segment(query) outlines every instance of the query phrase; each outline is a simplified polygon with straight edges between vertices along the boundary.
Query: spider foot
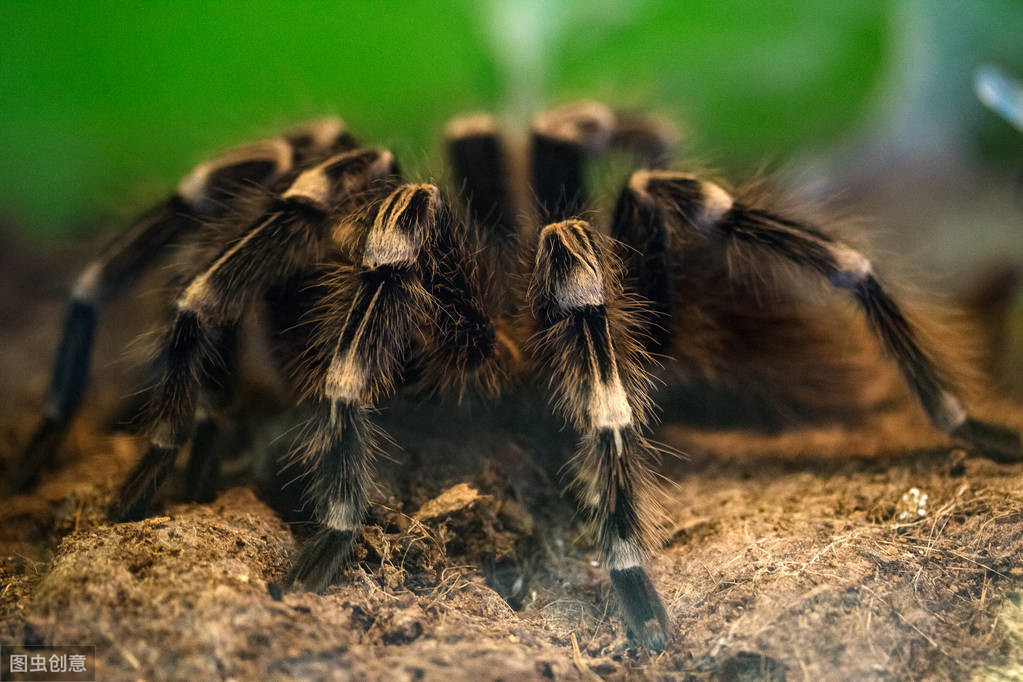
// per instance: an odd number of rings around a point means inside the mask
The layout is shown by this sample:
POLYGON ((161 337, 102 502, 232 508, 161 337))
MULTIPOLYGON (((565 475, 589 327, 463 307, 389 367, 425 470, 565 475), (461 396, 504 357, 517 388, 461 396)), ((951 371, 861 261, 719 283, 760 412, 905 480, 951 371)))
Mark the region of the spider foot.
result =
POLYGON ((624 618, 627 626, 629 639, 656 652, 662 651, 667 641, 668 619, 662 602, 649 578, 641 567, 636 566, 627 569, 610 571, 611 581, 620 601, 624 618))
POLYGON ((972 418, 968 418, 951 433, 953 437, 981 450, 984 455, 997 462, 1009 463, 1023 460, 1023 447, 1020 436, 1017 432, 1011 429, 972 418))
POLYGON ((225 435, 213 419, 208 419, 200 422, 197 426, 187 466, 184 493, 185 499, 202 503, 210 502, 216 497, 218 479, 220 473, 221 451, 225 435))
POLYGON ((354 542, 354 532, 349 530, 345 531, 323 528, 303 546, 298 558, 287 578, 287 583, 293 590, 321 593, 329 586, 338 581, 348 561, 354 542))
POLYGON ((161 484, 173 467, 177 448, 168 448, 152 445, 119 489, 107 512, 108 520, 115 523, 141 520, 147 516, 151 502, 161 484))
POLYGON ((66 433, 66 423, 52 418, 44 418, 39 424, 30 441, 13 467, 6 486, 9 493, 13 494, 27 490, 37 483, 41 472, 53 459, 66 433))

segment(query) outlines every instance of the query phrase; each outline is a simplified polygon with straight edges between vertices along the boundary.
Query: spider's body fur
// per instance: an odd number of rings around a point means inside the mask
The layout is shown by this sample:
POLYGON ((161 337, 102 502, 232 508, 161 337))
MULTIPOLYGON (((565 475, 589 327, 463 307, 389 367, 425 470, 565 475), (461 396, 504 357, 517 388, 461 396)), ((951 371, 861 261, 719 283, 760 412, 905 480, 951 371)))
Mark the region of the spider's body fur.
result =
POLYGON ((515 180, 498 125, 488 116, 461 117, 446 132, 455 191, 404 181, 390 152, 361 148, 338 120, 324 119, 203 163, 184 179, 173 197, 145 215, 82 273, 73 290, 46 413, 22 461, 19 484, 27 484, 54 453, 82 395, 98 306, 122 292, 170 244, 180 244, 170 322, 156 365, 144 420, 150 448, 118 492, 108 512, 113 521, 142 518, 180 448, 192 440, 188 474, 193 498, 207 498, 215 481, 218 422, 234 398, 239 323, 253 309, 263 309, 275 366, 289 384, 290 402, 311 405, 315 415, 295 451, 318 532, 304 547, 288 579, 298 589, 321 590, 340 576, 369 505, 378 435, 370 412, 406 384, 431 392, 497 394, 507 385, 537 377, 550 386, 554 406, 580 439, 570 470, 574 495, 603 556, 632 635, 648 647, 662 648, 668 635, 665 610, 642 566, 658 547, 657 489, 649 463, 656 451, 646 437, 654 414, 651 371, 660 371, 686 395, 682 412, 735 413, 749 421, 845 417, 870 406, 859 369, 828 349, 849 334, 805 293, 812 278, 850 296, 935 426, 1002 458, 1018 456, 1017 435, 966 416, 950 366, 925 346, 917 324, 888 293, 867 257, 820 227, 698 177, 666 168, 673 134, 656 120, 584 102, 545 112, 534 120, 525 177, 515 180), (590 225, 584 171, 588 159, 612 148, 624 149, 640 166, 627 181, 606 224, 590 225), (798 277, 778 276, 784 263, 800 271, 798 277))

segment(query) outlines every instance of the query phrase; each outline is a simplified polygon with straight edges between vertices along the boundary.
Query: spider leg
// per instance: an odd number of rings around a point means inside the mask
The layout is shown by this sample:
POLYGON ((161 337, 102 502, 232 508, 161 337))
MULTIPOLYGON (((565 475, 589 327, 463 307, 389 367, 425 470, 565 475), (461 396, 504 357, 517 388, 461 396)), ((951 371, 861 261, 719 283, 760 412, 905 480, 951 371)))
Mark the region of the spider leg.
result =
POLYGON ((509 259, 517 254, 518 235, 515 210, 512 200, 512 189, 509 185, 509 173, 504 142, 497 120, 483 113, 456 118, 448 124, 446 132, 446 148, 448 159, 453 170, 455 185, 464 192, 472 225, 480 227, 484 241, 501 259, 509 259))
POLYGON ((221 466, 221 456, 220 447, 224 435, 215 417, 208 415, 202 415, 197 420, 186 470, 186 477, 184 487, 184 500, 203 503, 211 502, 215 497, 221 466))
MULTIPOLYGON (((277 190, 285 190, 300 172, 320 163, 329 157, 358 148, 358 143, 343 121, 336 117, 324 117, 299 124, 282 132, 281 137, 291 148, 292 163, 290 171, 281 175, 275 182, 256 183, 270 192, 259 191, 247 193, 241 197, 237 196, 238 190, 246 190, 244 186, 226 186, 212 195, 208 203, 211 210, 207 215, 196 217, 196 224, 202 219, 220 224, 226 220, 237 223, 239 209, 252 210, 257 216, 277 190)), ((150 379, 121 403, 110 422, 113 429, 137 433, 140 426, 139 422, 149 401, 149 389, 162 373, 162 368, 153 366, 148 369, 150 379)))
POLYGON ((586 205, 585 178, 585 160, 614 148, 633 152, 642 167, 658 167, 666 161, 677 143, 677 135, 667 122, 659 119, 626 112, 616 112, 597 102, 584 101, 566 104, 539 115, 533 120, 531 150, 531 184, 543 222, 552 222, 578 216, 586 205))
POLYGON ((343 120, 332 116, 304 122, 283 132, 282 137, 288 142, 292 149, 295 168, 304 169, 322 162, 331 156, 356 149, 359 145, 353 134, 348 130, 343 120))
POLYGON ((862 254, 812 225, 737 202, 721 187, 686 174, 671 171, 641 170, 631 176, 623 202, 635 204, 642 211, 658 211, 662 219, 673 221, 679 228, 719 241, 734 253, 747 252, 751 259, 762 253, 772 253, 821 276, 834 287, 849 292, 864 313, 872 330, 889 356, 895 361, 907 383, 935 426, 955 438, 980 447, 999 459, 1016 460, 1023 457, 1018 434, 1008 429, 975 419, 966 413, 955 393, 951 378, 939 368, 930 351, 924 346, 917 326, 882 284, 871 262, 862 254))
POLYGON ((329 240, 333 214, 356 210, 350 204, 364 196, 370 181, 391 175, 394 163, 390 152, 357 149, 337 155, 299 174, 268 210, 239 240, 229 245, 185 287, 176 304, 176 315, 164 345, 163 374, 155 388, 149 414, 150 430, 150 449, 119 491, 107 514, 112 521, 129 520, 143 515, 153 495, 170 470, 177 452, 191 434, 201 394, 215 389, 217 379, 226 373, 224 341, 233 337, 234 328, 253 301, 261 297, 268 287, 319 258, 329 240))
POLYGON ((614 113, 603 105, 593 102, 579 102, 562 106, 539 115, 534 120, 532 128, 531 181, 543 222, 557 221, 578 215, 586 204, 584 169, 587 157, 602 152, 610 141, 615 125, 614 113))
POLYGON ((220 471, 221 451, 224 441, 221 423, 226 417, 223 412, 234 402, 239 348, 238 328, 234 325, 223 328, 218 337, 216 360, 203 369, 201 374, 203 378, 202 405, 198 411, 194 435, 189 452, 185 479, 184 498, 190 501, 209 502, 214 498, 220 471))
POLYGON ((455 390, 460 395, 469 386, 483 387, 492 394, 496 393, 500 365, 518 354, 510 335, 496 330, 491 318, 507 319, 516 312, 517 296, 500 296, 498 286, 519 275, 523 270, 514 190, 508 156, 506 143, 496 118, 485 114, 474 114, 453 119, 446 129, 446 147, 456 186, 463 196, 467 212, 465 221, 451 219, 451 211, 445 210, 435 250, 436 258, 429 277, 428 288, 443 306, 438 319, 440 333, 426 336, 426 379, 431 386, 442 387, 457 383, 455 390))
MULTIPOLYGON (((108 519, 116 522, 141 519, 146 515, 150 502, 173 467, 177 452, 191 435, 194 416, 202 395, 213 390, 211 376, 222 376, 228 371, 221 352, 232 333, 231 325, 218 326, 201 322, 193 317, 183 321, 179 316, 172 329, 164 351, 166 362, 164 374, 155 390, 147 419, 152 420, 150 443, 146 453, 122 484, 108 510, 108 519)), ((190 469, 202 468, 197 458, 208 450, 194 450, 190 469)))
POLYGON ((481 389, 490 396, 498 393, 501 375, 507 368, 508 358, 516 353, 514 344, 507 334, 499 333, 494 322, 494 316, 511 310, 512 301, 498 299, 484 283, 484 272, 493 262, 482 263, 476 234, 441 201, 436 210, 436 226, 432 247, 424 256, 428 260, 422 279, 436 306, 434 325, 422 337, 421 368, 424 372, 420 382, 432 389, 450 389, 460 397, 468 390, 481 389))
POLYGON ((182 180, 175 195, 141 215, 128 230, 117 237, 98 258, 89 263, 74 283, 64 320, 43 418, 15 468, 18 473, 7 482, 11 490, 19 490, 31 485, 41 470, 52 458, 63 439, 80 402, 88 373, 98 313, 103 305, 123 294, 172 244, 207 220, 218 217, 231 205, 233 195, 246 185, 269 185, 292 168, 292 149, 284 139, 272 139, 231 150, 197 167, 182 180))
POLYGON ((646 347, 649 352, 658 352, 665 348, 670 339, 670 321, 675 309, 676 288, 674 278, 674 261, 668 225, 662 212, 638 199, 627 187, 619 197, 615 209, 610 233, 623 248, 618 249, 624 268, 630 279, 630 285, 646 304, 645 315, 649 318, 646 347))
POLYGON ((680 134, 671 121, 656 115, 627 111, 617 111, 616 116, 616 124, 610 143, 610 147, 633 152, 641 168, 662 168, 677 154, 680 143, 680 134))
POLYGON ((596 539, 622 607, 632 637, 656 651, 665 646, 668 624, 664 606, 641 565, 658 543, 654 520, 656 487, 648 465, 653 450, 643 436, 649 410, 648 399, 649 380, 639 365, 643 353, 633 337, 634 323, 623 303, 617 276, 618 264, 606 239, 591 231, 585 222, 573 220, 548 225, 541 233, 528 299, 538 326, 535 354, 539 365, 550 371, 555 407, 571 422, 581 439, 573 462, 574 486, 585 516, 596 539))
POLYGON ((423 250, 436 236, 441 201, 438 189, 430 185, 403 185, 384 200, 368 233, 360 266, 337 273, 333 286, 347 290, 321 311, 319 336, 332 338, 330 358, 314 392, 319 404, 313 432, 297 454, 308 475, 307 495, 321 529, 303 548, 287 580, 299 590, 321 591, 337 579, 346 562, 367 508, 371 485, 371 464, 376 447, 373 427, 365 414, 377 399, 390 393, 401 372, 412 337, 430 313, 431 299, 422 282, 423 250))

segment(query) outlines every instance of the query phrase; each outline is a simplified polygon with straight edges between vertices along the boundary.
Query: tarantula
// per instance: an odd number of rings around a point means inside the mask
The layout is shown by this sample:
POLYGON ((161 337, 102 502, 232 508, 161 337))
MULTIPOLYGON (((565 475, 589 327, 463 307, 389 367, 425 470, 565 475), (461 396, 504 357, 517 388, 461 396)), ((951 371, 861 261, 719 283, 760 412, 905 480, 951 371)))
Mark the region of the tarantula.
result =
POLYGON ((44 418, 24 454, 15 486, 28 485, 57 449, 83 394, 98 307, 121 293, 172 244, 185 245, 176 259, 179 281, 144 417, 149 449, 115 494, 108 517, 116 522, 142 518, 180 449, 191 440, 187 480, 196 499, 208 494, 219 469, 209 438, 234 395, 240 320, 254 309, 264 310, 275 363, 290 382, 292 402, 313 405, 314 420, 297 449, 318 531, 303 547, 287 581, 296 589, 319 591, 340 578, 367 510, 377 436, 368 412, 403 386, 494 395, 518 377, 542 373, 552 392, 551 406, 569 422, 580 439, 570 468, 577 504, 599 547, 632 638, 652 649, 662 649, 669 633, 665 609, 642 565, 658 546, 656 487, 649 462, 657 450, 647 438, 654 411, 651 375, 663 361, 693 396, 728 396, 729 408, 792 411, 855 400, 848 376, 827 359, 827 343, 842 335, 819 321, 800 284, 815 278, 851 295, 877 338, 936 427, 999 458, 1019 456, 1018 435, 967 416, 949 375, 922 342, 916 325, 883 285, 869 259, 821 227, 668 166, 675 135, 656 118, 616 111, 595 103, 574 103, 540 114, 533 122, 525 163, 517 165, 494 117, 464 116, 448 125, 446 143, 455 191, 404 181, 392 153, 360 146, 338 119, 317 120, 266 141, 235 149, 198 166, 185 177, 172 197, 145 213, 78 277, 71 295, 44 418), (590 158, 619 149, 638 167, 621 190, 611 220, 590 226, 585 175, 590 158), (801 280, 760 276, 783 262, 804 273, 801 280), (824 351, 801 363, 800 352, 817 347, 824 351))

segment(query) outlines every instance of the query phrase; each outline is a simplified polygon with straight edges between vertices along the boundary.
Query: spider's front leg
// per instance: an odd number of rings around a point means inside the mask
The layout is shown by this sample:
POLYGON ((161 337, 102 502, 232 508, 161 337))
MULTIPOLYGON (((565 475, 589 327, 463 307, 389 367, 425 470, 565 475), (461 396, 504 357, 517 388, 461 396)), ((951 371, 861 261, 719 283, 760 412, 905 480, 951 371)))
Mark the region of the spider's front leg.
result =
POLYGON ((332 340, 329 361, 314 391, 319 404, 313 432, 296 454, 308 475, 307 495, 321 529, 306 543, 287 580, 296 589, 320 592, 337 580, 345 566, 367 508, 371 482, 371 464, 375 447, 372 425, 365 414, 375 402, 392 391, 414 335, 433 312, 433 300, 423 284, 426 244, 434 244, 442 204, 438 189, 431 185, 404 185, 385 199, 366 238, 361 263, 353 269, 343 268, 331 281, 331 286, 344 290, 329 297, 317 317, 320 323, 318 345, 332 340))
POLYGON ((173 465, 176 454, 192 434, 197 408, 213 408, 212 401, 232 369, 226 364, 232 355, 230 346, 240 318, 268 287, 316 261, 322 254, 335 214, 357 209, 354 205, 372 181, 394 173, 394 159, 388 151, 356 150, 336 155, 298 175, 253 227, 225 249, 183 288, 163 352, 163 374, 153 391, 149 412, 150 448, 121 487, 107 513, 114 522, 144 517, 151 499, 173 465))
POLYGON ((655 483, 649 464, 653 450, 643 435, 649 411, 648 399, 649 379, 640 367, 641 350, 634 337, 634 324, 624 306, 617 273, 619 267, 605 238, 591 231, 585 221, 571 220, 546 226, 541 234, 529 295, 530 306, 539 329, 535 349, 538 366, 550 369, 555 406, 573 425, 581 439, 572 465, 575 491, 602 554, 632 637, 646 646, 659 651, 666 643, 668 622, 664 607, 642 564, 657 546, 655 483))

